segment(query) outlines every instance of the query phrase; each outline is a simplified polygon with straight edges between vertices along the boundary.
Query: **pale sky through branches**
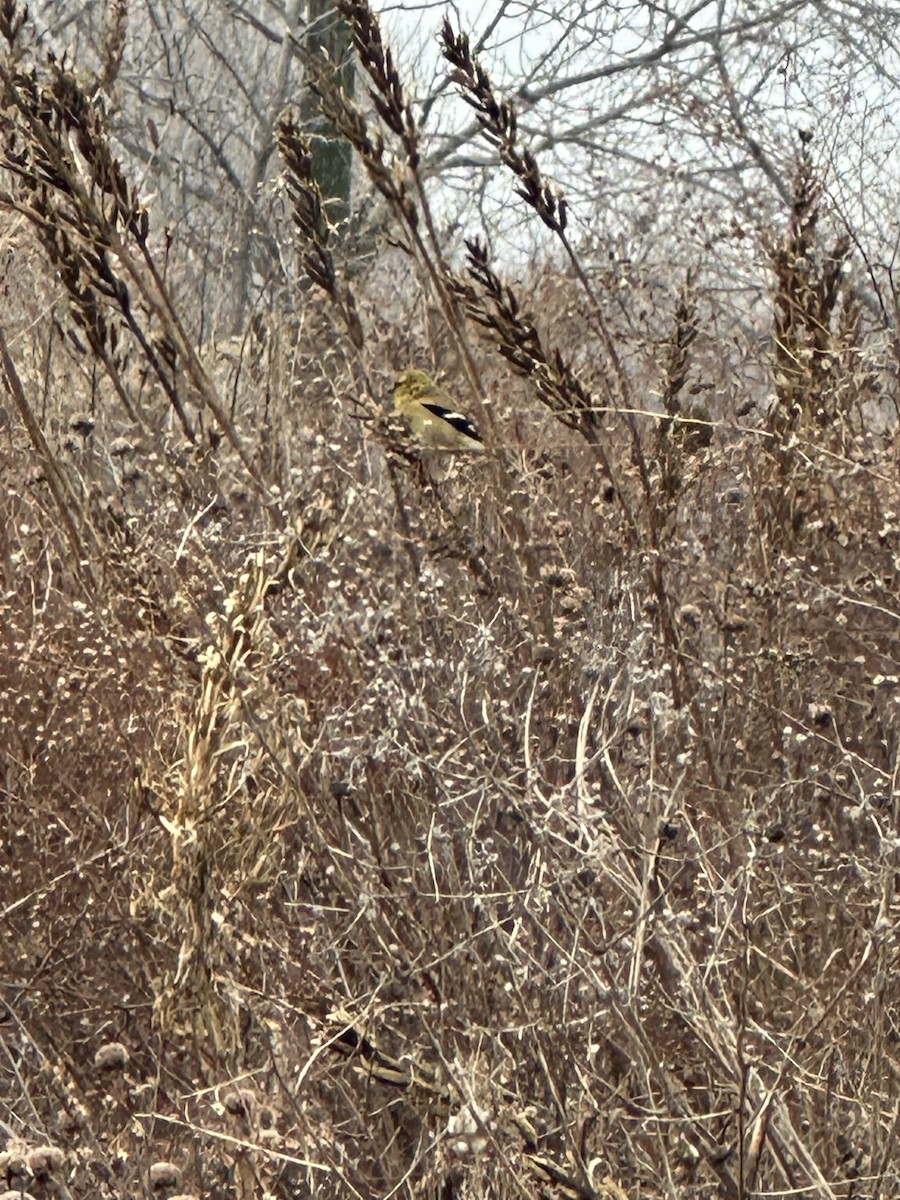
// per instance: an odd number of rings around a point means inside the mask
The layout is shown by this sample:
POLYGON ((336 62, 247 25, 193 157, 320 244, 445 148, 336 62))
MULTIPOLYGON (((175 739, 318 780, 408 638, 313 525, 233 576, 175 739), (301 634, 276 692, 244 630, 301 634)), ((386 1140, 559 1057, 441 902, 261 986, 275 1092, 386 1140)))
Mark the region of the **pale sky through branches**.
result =
MULTIPOLYGON (((898 111, 900 61, 885 9, 787 3, 677 4, 664 15, 656 5, 511 4, 387 5, 382 9, 382 25, 415 99, 430 101, 425 129, 445 182, 463 205, 474 203, 472 179, 483 176, 477 203, 506 204, 489 147, 476 135, 470 114, 460 102, 440 56, 438 34, 445 13, 456 27, 465 29, 499 92, 516 97, 523 139, 539 157, 544 171, 565 185, 576 222, 588 199, 591 220, 598 188, 611 188, 614 208, 640 214, 641 196, 650 183, 691 190, 721 208, 726 195, 759 217, 786 198, 798 131, 811 131, 816 153, 831 165, 829 189, 854 223, 885 204, 895 185, 894 150, 900 138, 898 111), (461 143, 449 139, 467 126, 475 135, 461 143)), ((652 199, 656 220, 660 214, 658 193, 652 199)))

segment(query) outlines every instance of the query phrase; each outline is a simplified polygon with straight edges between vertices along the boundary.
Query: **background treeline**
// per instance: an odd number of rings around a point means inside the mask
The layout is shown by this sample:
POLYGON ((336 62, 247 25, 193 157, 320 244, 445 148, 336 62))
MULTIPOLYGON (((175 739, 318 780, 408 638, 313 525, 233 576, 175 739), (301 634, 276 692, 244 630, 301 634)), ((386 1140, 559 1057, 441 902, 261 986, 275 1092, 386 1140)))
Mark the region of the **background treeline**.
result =
POLYGON ((403 72, 366 4, 266 6, 25 6, 0 0, 2 295, 0 299, 0 629, 0 1193, 46 1197, 606 1197, 892 1196, 898 1189, 897 879, 900 737, 897 313, 891 263, 897 223, 879 139, 895 136, 892 92, 840 93, 817 127, 790 128, 788 90, 830 95, 818 48, 883 84, 895 71, 885 9, 799 4, 629 11, 568 13, 569 34, 543 56, 504 43, 504 11, 480 34, 434 26, 434 66, 403 72), (492 447, 484 458, 445 458, 412 445, 389 411, 391 379, 410 362, 442 376, 492 447))

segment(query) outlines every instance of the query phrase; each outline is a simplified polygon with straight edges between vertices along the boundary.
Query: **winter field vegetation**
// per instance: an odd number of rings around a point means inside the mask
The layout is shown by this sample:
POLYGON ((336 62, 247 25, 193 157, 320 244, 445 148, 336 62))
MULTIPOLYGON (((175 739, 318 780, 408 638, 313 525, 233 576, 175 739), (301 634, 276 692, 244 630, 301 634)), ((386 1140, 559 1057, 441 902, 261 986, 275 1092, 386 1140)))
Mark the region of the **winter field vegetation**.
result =
POLYGON ((458 1198, 879 1200, 900 1191, 900 898, 900 440, 896 16, 888 6, 833 3, 501 6, 464 29, 455 13, 421 9, 431 59, 393 47, 367 0, 311 4, 0 3, 0 504, 0 1197, 39 1200, 458 1198), (481 428, 489 453, 448 455, 417 446, 390 408, 393 377, 413 363, 439 378, 481 428))

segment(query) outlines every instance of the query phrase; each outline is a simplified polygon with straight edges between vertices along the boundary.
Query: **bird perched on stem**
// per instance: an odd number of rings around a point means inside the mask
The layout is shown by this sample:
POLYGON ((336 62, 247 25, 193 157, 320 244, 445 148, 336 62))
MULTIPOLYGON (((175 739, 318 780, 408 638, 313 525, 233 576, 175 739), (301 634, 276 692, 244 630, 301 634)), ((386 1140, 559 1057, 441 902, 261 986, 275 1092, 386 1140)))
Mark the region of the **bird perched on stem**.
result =
POLYGON ((407 369, 400 374, 394 385, 394 402, 397 413, 406 419, 413 433, 428 447, 448 451, 467 451, 484 454, 486 447, 477 429, 470 419, 455 409, 451 397, 424 372, 416 369, 407 369))

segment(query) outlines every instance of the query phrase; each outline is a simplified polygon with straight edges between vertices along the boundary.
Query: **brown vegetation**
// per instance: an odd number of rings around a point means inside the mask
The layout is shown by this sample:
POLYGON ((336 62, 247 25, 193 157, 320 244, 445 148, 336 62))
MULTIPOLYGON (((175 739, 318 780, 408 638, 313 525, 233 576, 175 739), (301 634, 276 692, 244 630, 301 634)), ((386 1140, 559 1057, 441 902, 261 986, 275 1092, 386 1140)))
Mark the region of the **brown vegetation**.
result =
MULTIPOLYGON (((845 270, 849 242, 821 238, 820 180, 808 144, 797 146, 793 207, 760 243, 759 270, 771 300, 770 407, 726 372, 694 276, 679 281, 653 379, 644 376, 567 229, 565 200, 519 143, 514 113, 449 25, 443 37, 451 69, 527 204, 558 239, 565 271, 536 273, 527 299, 473 235, 464 265, 444 249, 418 168, 416 116, 368 8, 345 3, 373 104, 353 100, 321 66, 313 83, 331 123, 352 143, 389 214, 379 269, 353 281, 310 169, 310 150, 292 113, 278 123, 285 189, 309 286, 292 313, 261 312, 238 343, 202 349, 179 302, 177 249, 154 224, 110 143, 101 100, 64 61, 32 61, 19 9, 1 3, 3 251, 0 578, 0 846, 0 1192, 44 1197, 606 1197, 890 1196, 898 1191, 897 918, 900 519, 897 508, 896 383, 880 366, 845 270), (412 361, 451 374, 494 450, 482 459, 436 457, 411 445, 384 406, 394 371, 412 361), (558 344, 575 306, 581 336, 558 344)), ((115 80, 122 52, 121 3, 104 78, 115 80)))

